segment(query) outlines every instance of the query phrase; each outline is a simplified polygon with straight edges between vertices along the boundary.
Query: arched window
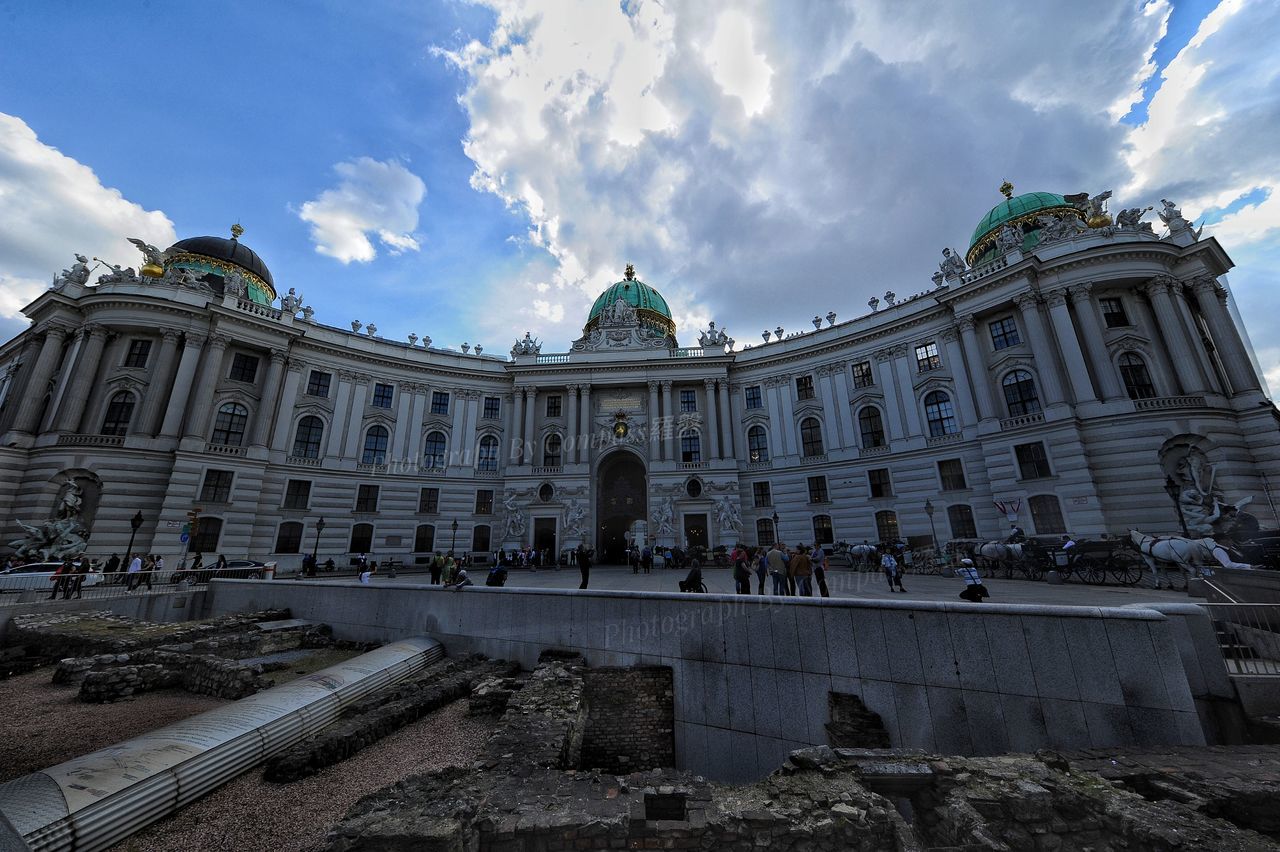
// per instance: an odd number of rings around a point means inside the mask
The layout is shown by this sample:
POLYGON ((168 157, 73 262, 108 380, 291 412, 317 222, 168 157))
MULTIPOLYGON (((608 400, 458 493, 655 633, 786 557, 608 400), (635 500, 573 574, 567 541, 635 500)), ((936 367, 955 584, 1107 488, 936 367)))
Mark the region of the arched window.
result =
POLYGON ((1153 398, 1157 395, 1147 367, 1143 359, 1134 353, 1124 353, 1119 358, 1117 363, 1128 395, 1131 399, 1142 399, 1153 398))
POLYGON ((829 515, 817 515, 813 517, 813 535, 815 544, 832 544, 835 542, 832 522, 829 515))
POLYGON ((930 438, 946 435, 955 434, 958 430, 952 402, 946 393, 939 391, 933 391, 925 396, 924 403, 930 438))
POLYGON ((281 524, 278 530, 275 546, 272 552, 276 554, 298 554, 300 550, 303 533, 303 523, 294 521, 289 521, 281 524))
POLYGON ((891 542, 900 539, 900 532, 896 512, 889 510, 882 510, 875 513, 875 521, 878 539, 882 542, 891 542))
POLYGON ((490 543, 491 537, 489 525, 478 525, 473 528, 472 539, 472 552, 487 553, 490 549, 490 543))
POLYGON ((747 436, 748 440, 749 462, 761 462, 768 461, 770 457, 766 430, 761 425, 754 425, 748 431, 747 436))
POLYGON ((885 446, 885 436, 882 416, 878 408, 869 405, 862 408, 857 416, 862 448, 868 449, 885 446))
POLYGON ((198 518, 194 527, 194 534, 190 537, 189 550, 193 553, 203 553, 217 551, 223 522, 220 518, 206 516, 198 518))
POLYGON ((434 525, 426 524, 416 526, 414 541, 414 547, 413 549, 415 553, 429 553, 433 551, 435 546, 434 540, 435 530, 434 525))
POLYGON ((680 437, 681 449, 681 461, 687 463, 697 463, 701 461, 700 436, 698 432, 694 430, 687 430, 682 432, 680 437))
POLYGON ((1067 532, 1066 526, 1058 497, 1054 495, 1037 495, 1029 498, 1028 503, 1035 533, 1040 535, 1049 534, 1062 534, 1067 532))
POLYGON ((379 425, 374 425, 367 430, 365 438, 362 457, 362 464, 376 464, 380 465, 386 463, 386 456, 389 440, 389 432, 386 427, 379 425))
POLYGON ((1041 407, 1032 375, 1027 370, 1012 370, 1002 381, 1002 386, 1009 414, 1012 417, 1037 413, 1041 411, 1041 407))
POLYGON ((817 419, 810 417, 802 421, 800 427, 802 447, 802 455, 808 457, 822 455, 824 451, 821 427, 817 419))
POLYGON ((756 521, 757 544, 763 547, 769 547, 775 542, 776 538, 775 532, 772 520, 768 518, 763 518, 756 521))
POLYGON ((499 444, 497 438, 491 435, 486 435, 480 439, 477 463, 477 469, 481 471, 497 471, 498 465, 499 444))
POLYGON ((966 504, 950 505, 947 510, 951 533, 953 538, 977 538, 976 525, 972 508, 966 504))
POLYGON ((351 534, 349 552, 359 554, 366 554, 372 551, 374 527, 369 523, 358 523, 353 525, 351 534))
POLYGON ((319 457, 324 428, 323 421, 317 416, 309 415, 300 420, 296 430, 292 456, 300 458, 315 459, 319 457))
POLYGON ((116 393, 111 397, 107 407, 101 430, 101 435, 121 436, 125 435, 132 417, 135 401, 133 394, 127 391, 121 391, 116 393))
POLYGON ((562 463, 562 440, 560 435, 556 433, 552 433, 546 437, 544 444, 543 466, 548 467, 560 467, 562 463))
POLYGON ((217 413, 211 443, 224 446, 241 446, 242 444, 247 423, 248 411, 244 406, 236 403, 226 403, 220 407, 217 413))
POLYGON ((427 435, 424 442, 423 461, 423 467, 430 468, 444 468, 446 455, 446 439, 444 433, 439 431, 433 431, 427 435))

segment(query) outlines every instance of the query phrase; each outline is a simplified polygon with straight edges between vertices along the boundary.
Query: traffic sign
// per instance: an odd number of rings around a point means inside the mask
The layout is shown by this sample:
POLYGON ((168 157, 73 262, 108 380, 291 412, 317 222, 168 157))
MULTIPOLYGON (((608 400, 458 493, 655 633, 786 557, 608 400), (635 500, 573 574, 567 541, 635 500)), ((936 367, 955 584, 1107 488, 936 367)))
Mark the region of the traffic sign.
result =
POLYGON ((180 536, 180 542, 186 544, 189 540, 189 535, 187 532, 183 532, 180 536))

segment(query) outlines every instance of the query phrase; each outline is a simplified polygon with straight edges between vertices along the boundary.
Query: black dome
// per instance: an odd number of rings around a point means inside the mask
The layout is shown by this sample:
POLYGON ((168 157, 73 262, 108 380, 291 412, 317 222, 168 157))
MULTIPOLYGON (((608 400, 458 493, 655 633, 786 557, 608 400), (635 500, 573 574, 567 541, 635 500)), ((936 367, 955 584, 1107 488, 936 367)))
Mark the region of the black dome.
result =
POLYGON ((200 236, 181 240, 174 244, 172 248, 232 263, 256 275, 264 281, 274 290, 274 283, 270 272, 259 256, 252 250, 235 240, 211 236, 200 236))

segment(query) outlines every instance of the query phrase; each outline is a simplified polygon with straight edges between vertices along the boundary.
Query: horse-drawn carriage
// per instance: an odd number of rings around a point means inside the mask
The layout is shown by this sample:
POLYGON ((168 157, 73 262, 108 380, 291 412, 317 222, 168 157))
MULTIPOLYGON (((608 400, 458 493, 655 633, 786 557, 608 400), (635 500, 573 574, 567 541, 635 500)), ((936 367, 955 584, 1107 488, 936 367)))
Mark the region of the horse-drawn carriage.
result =
POLYGON ((1096 540, 1082 540, 1064 550, 1059 547, 1053 551, 1054 569, 1059 571, 1065 579, 1075 578, 1081 582, 1094 585, 1104 585, 1110 576, 1118 585, 1135 586, 1143 577, 1144 565, 1140 555, 1127 539, 1105 538, 1096 540))
POLYGON ((1056 570, 1065 580, 1073 578, 1083 583, 1101 585, 1111 580, 1120 585, 1134 585, 1142 579, 1144 564, 1139 552, 1127 539, 1080 540, 1065 550, 1060 536, 1032 536, 1020 542, 1005 542, 974 540, 956 540, 948 543, 947 550, 966 555, 974 560, 975 565, 984 576, 1011 579, 1018 577, 1040 581, 1050 570, 1056 570))

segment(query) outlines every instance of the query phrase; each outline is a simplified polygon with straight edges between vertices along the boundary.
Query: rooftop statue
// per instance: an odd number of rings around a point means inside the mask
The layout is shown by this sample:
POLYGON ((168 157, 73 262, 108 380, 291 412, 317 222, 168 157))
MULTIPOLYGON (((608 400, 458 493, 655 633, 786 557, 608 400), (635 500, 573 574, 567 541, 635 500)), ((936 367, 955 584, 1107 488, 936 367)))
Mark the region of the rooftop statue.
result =
POLYGON ((1192 223, 1185 219, 1180 208, 1173 202, 1167 199, 1161 199, 1162 209, 1156 213, 1168 229, 1170 236, 1186 231, 1190 231, 1195 239, 1199 239, 1203 227, 1192 232, 1192 223))
POLYGON ((1064 200, 1076 207, 1080 212, 1088 228, 1102 228, 1111 224, 1111 218, 1107 212, 1106 201, 1112 197, 1113 191, 1109 190, 1095 196, 1089 196, 1088 192, 1064 196, 1064 200))
POLYGON ((167 251, 161 251, 157 247, 137 238, 126 238, 144 255, 144 263, 141 270, 143 275, 150 277, 161 277, 164 273, 165 264, 171 259, 171 253, 167 251))
POLYGON ((950 248, 943 248, 943 260, 940 264, 940 270, 945 278, 957 277, 966 271, 966 265, 959 253, 950 248))
POLYGON ((86 284, 90 275, 90 271, 87 265, 88 259, 79 253, 75 254, 76 262, 68 269, 64 269, 61 274, 54 277, 51 289, 58 291, 68 284, 74 284, 82 286, 86 284))
POLYGON ((1151 223, 1141 221, 1143 215, 1153 209, 1150 205, 1145 208, 1135 207, 1121 210, 1116 216, 1116 227, 1122 230, 1144 231, 1149 233, 1153 232, 1151 223))
POLYGON ((717 329, 714 321, 710 321, 708 329, 700 333, 699 338, 699 345, 704 348, 731 345, 732 342, 723 329, 717 329))
POLYGON ((243 298, 247 292, 247 287, 243 275, 237 271, 226 271, 223 276, 224 294, 239 298, 243 298))
POLYGON ((1005 255, 1012 251, 1021 249, 1024 239, 1023 233, 1017 228, 1011 225, 1005 225, 999 231, 996 236, 996 242, 997 250, 1000 255, 1005 255))
POLYGON ((298 311, 302 306, 302 298, 296 294, 295 288, 289 288, 288 292, 281 300, 281 307, 284 312, 290 315, 296 315, 298 311))
POLYGON ((1042 215, 1037 217, 1037 225, 1040 230, 1039 242, 1043 245, 1073 237, 1085 230, 1085 225, 1076 217, 1068 214, 1059 218, 1051 215, 1042 215))
MULTIPOLYGON (((100 276, 97 280, 98 285, 118 283, 135 283, 139 280, 136 271, 131 267, 127 268, 123 268, 118 265, 107 265, 111 271, 100 276)), ((94 260, 101 260, 95 257, 94 260)))
POLYGON ((531 337, 531 332, 527 331, 523 339, 517 339, 511 351, 512 357, 528 355, 536 355, 540 353, 541 345, 540 340, 531 337))

